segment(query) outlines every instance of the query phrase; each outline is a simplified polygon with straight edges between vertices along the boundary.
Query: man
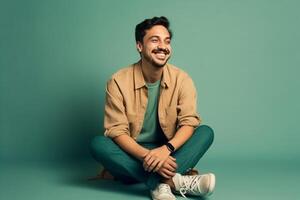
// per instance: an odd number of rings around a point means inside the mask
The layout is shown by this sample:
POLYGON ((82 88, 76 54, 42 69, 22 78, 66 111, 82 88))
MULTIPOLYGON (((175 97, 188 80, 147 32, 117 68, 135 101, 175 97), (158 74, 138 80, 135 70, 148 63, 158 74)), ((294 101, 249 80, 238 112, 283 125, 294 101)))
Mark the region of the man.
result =
POLYGON ((137 181, 145 183, 150 190, 152 198, 156 200, 171 200, 176 199, 172 192, 184 195, 192 195, 207 196, 213 192, 215 185, 215 177, 213 173, 198 175, 184 175, 188 171, 194 167, 213 142, 214 133, 210 127, 204 125, 200 126, 200 118, 196 110, 196 91, 192 79, 183 71, 167 62, 172 54, 171 44, 172 34, 169 28, 169 20, 164 16, 145 20, 135 27, 136 47, 141 57, 140 61, 115 73, 107 83, 104 125, 105 129, 104 136, 96 136, 93 140, 91 146, 93 156, 115 177, 124 182, 137 181))

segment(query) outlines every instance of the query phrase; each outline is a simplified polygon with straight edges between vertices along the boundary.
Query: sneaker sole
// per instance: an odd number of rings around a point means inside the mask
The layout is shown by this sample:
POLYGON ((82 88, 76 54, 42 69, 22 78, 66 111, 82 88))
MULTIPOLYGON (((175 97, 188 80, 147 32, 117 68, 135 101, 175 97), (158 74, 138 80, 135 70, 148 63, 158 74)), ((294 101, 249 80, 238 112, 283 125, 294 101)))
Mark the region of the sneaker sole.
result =
MULTIPOLYGON (((172 198, 163 198, 163 200, 176 200, 176 196, 175 198, 170 197, 172 198)), ((162 200, 158 198, 155 198, 151 193, 152 200, 162 200)))
POLYGON ((208 191, 206 195, 204 196, 208 196, 212 194, 214 190, 216 181, 215 175, 211 173, 209 173, 210 181, 210 183, 208 191))
MULTIPOLYGON (((176 200, 176 198, 170 198, 168 199, 164 198, 164 200, 176 200)), ((160 199, 154 198, 151 194, 152 199, 155 200, 162 200, 160 199)))

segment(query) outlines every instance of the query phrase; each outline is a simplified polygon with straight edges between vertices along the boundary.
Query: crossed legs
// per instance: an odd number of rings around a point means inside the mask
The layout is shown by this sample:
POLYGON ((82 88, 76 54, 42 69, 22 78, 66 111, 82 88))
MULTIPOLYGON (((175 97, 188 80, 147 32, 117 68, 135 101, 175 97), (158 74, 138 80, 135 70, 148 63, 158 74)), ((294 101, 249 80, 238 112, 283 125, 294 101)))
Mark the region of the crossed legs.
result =
MULTIPOLYGON (((125 152, 116 144, 111 139, 104 136, 96 136, 91 143, 91 152, 94 158, 99 162, 114 176, 123 181, 135 180, 136 181, 145 183, 148 188, 152 191, 158 185, 162 178, 159 174, 145 171, 140 161, 125 152)), ((191 138, 179 149, 175 153, 171 155, 176 158, 177 168, 176 173, 183 174, 189 169, 195 167, 198 162, 204 154, 208 149, 212 143, 214 138, 214 132, 210 127, 206 125, 202 125, 197 128, 191 138)), ((160 146, 157 144, 152 144, 147 148, 154 148, 160 146)))

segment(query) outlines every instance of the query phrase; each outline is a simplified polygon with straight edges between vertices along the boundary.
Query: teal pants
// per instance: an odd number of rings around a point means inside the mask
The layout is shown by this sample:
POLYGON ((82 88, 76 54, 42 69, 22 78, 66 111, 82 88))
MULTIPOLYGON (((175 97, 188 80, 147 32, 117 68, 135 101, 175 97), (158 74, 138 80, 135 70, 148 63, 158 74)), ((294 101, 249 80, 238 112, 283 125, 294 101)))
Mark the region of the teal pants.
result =
MULTIPOLYGON (((111 139, 101 135, 94 138, 91 143, 91 153, 94 158, 99 162, 115 177, 124 182, 133 182, 131 181, 141 182, 145 183, 148 188, 152 190, 156 188, 162 178, 159 174, 153 172, 149 172, 145 171, 142 165, 142 162, 130 155, 124 151, 111 139)), ((209 126, 205 125, 200 125, 195 131, 191 138, 179 149, 171 155, 176 158, 177 168, 176 173, 184 174, 188 169, 195 167, 200 159, 208 149, 212 143, 214 138, 214 132, 209 126)), ((160 146, 163 144, 155 143, 139 143, 148 149, 152 149, 160 146)))

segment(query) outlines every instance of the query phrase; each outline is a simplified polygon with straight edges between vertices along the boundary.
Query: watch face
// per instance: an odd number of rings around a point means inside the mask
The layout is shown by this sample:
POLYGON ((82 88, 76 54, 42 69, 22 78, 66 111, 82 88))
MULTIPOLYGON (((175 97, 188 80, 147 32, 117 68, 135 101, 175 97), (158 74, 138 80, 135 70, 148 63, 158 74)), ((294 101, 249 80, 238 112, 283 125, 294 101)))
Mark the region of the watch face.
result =
POLYGON ((175 148, 174 148, 172 144, 168 143, 167 142, 167 146, 170 151, 173 152, 175 148))

